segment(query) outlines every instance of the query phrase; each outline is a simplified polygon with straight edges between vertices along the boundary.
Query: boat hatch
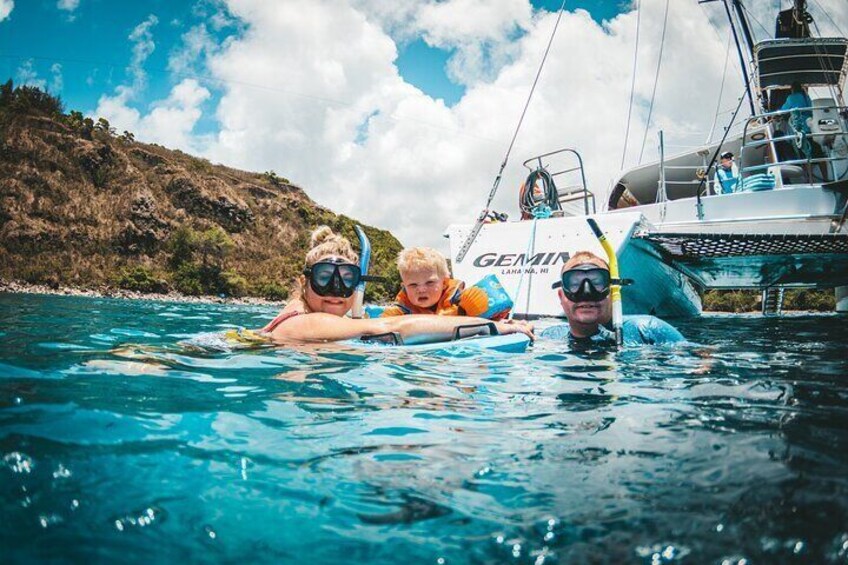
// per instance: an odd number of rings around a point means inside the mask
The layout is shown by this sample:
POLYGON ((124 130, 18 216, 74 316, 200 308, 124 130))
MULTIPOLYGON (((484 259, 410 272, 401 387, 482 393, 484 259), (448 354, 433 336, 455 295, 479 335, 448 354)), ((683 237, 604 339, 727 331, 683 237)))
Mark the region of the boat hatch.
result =
POLYGON ((841 86, 848 70, 846 66, 846 51, 848 51, 848 38, 817 38, 815 39, 785 39, 769 40, 758 43, 754 48, 755 62, 760 89, 774 87, 789 87, 794 81, 810 86, 841 86))

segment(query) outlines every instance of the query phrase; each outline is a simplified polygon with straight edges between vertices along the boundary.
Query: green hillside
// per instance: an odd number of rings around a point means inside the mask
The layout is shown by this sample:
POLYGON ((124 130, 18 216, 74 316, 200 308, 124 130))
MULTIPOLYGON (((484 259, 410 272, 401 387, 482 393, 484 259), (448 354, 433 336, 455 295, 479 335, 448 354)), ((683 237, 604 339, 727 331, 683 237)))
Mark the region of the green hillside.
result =
MULTIPOLYGON (((64 113, 60 100, 34 87, 14 87, 11 81, 0 87, 0 279, 86 288, 124 288, 146 292, 176 291, 185 294, 220 294, 278 299, 286 297, 294 277, 300 272, 311 230, 324 223, 356 242, 353 220, 315 204, 302 189, 273 172, 255 173, 236 170, 157 145, 136 142, 131 132, 117 133, 103 118, 96 122, 78 112, 64 113)), ((400 281, 393 262, 402 245, 390 232, 363 225, 373 245, 372 272, 387 278, 385 285, 369 284, 368 299, 378 300, 393 296, 400 281)))

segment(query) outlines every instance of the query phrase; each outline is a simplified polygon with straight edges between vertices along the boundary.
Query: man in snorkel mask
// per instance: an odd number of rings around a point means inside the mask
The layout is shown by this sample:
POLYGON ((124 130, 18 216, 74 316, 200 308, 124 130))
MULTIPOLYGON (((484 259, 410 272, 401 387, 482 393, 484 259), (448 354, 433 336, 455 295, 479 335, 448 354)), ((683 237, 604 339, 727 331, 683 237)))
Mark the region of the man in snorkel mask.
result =
POLYGON ((554 285, 557 289, 559 300, 568 321, 571 335, 576 338, 588 338, 598 334, 602 325, 611 321, 610 276, 609 267, 606 261, 588 252, 579 252, 569 259, 562 267, 560 280, 554 285))
MULTIPOLYGON (((591 252, 579 251, 563 265, 559 280, 551 286, 557 291, 562 308, 568 323, 550 327, 543 331, 539 337, 557 340, 567 340, 572 347, 583 347, 615 345, 615 334, 606 327, 612 319, 612 304, 610 294, 612 280, 607 262, 591 252)), ((684 341, 683 336, 669 324, 652 316, 625 316, 622 328, 625 345, 660 344, 684 341)))

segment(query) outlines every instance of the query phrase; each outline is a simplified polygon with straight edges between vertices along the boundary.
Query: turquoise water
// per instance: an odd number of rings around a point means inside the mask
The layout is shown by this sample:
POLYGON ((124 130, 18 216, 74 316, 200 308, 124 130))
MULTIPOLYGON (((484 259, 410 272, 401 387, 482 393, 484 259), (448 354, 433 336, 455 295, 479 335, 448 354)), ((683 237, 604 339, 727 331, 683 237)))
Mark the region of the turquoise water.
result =
POLYGON ((197 333, 239 326, 256 327, 276 313, 270 308, 0 294, 0 555, 3 561, 189 561, 482 563, 685 562, 847 562, 848 549, 848 389, 846 384, 848 319, 832 315, 778 319, 713 317, 678 324, 684 335, 706 346, 566 355, 557 344, 539 343, 525 354, 413 354, 386 350, 274 349, 207 355, 178 348, 177 342, 197 333))

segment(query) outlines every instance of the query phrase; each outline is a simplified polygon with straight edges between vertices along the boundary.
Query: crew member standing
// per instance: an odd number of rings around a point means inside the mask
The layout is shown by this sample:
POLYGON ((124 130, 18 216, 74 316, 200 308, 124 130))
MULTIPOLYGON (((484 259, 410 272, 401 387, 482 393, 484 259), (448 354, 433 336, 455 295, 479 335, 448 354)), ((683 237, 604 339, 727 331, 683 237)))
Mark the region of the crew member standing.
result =
POLYGON ((738 186, 739 176, 738 169, 735 163, 733 152, 727 151, 720 155, 720 163, 716 170, 714 177, 713 190, 715 194, 727 194, 735 192, 738 186))

